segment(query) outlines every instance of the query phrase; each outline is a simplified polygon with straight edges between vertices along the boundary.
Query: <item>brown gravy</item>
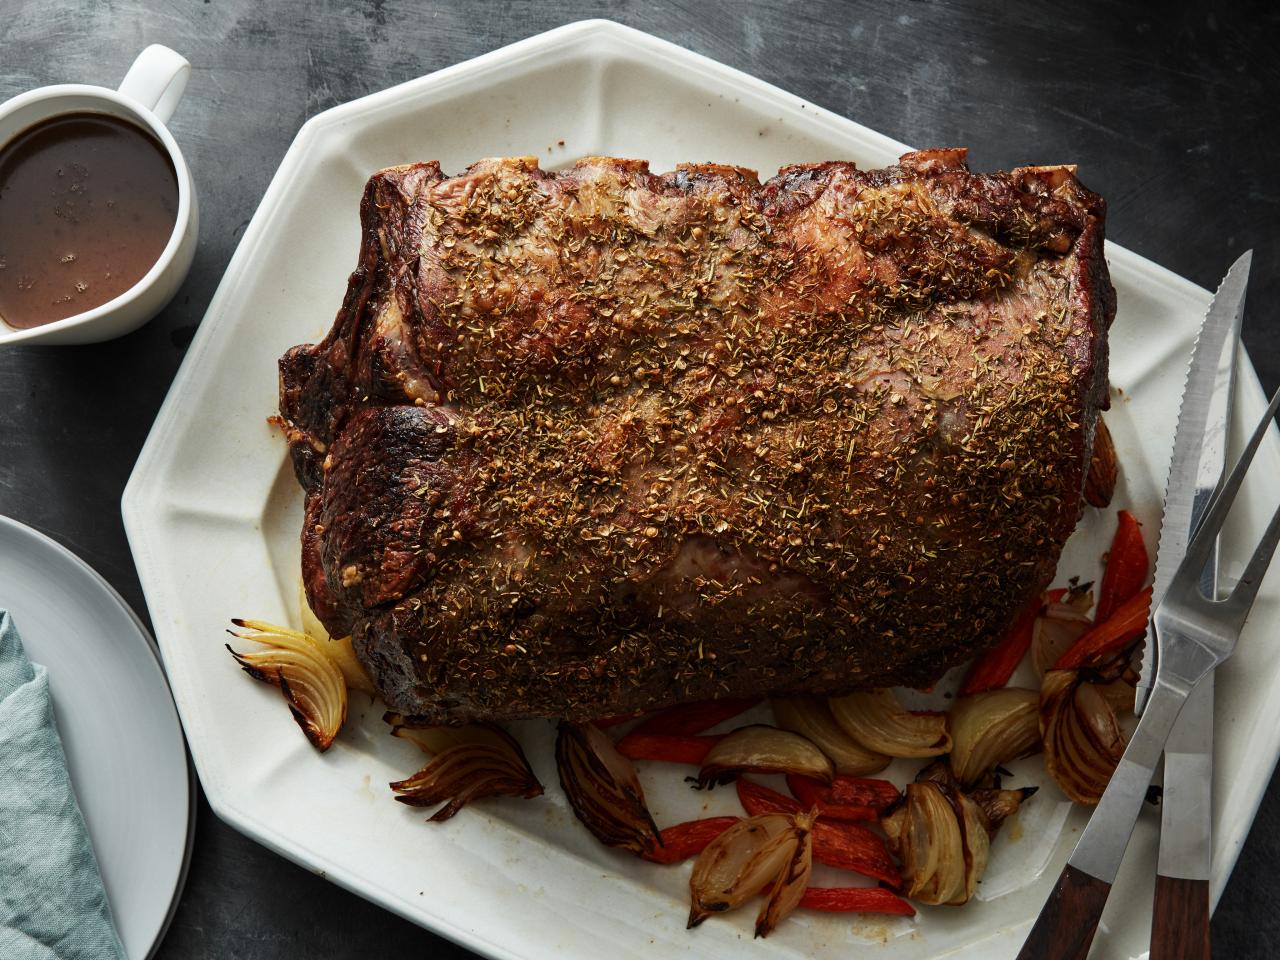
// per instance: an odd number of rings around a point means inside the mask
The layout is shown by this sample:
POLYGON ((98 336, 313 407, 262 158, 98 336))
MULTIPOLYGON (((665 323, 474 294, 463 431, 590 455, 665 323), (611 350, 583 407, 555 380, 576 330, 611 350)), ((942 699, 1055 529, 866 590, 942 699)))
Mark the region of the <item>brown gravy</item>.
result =
POLYGON ((0 319, 13 328, 26 329, 72 316, 107 302, 136 284, 158 259, 173 232, 178 208, 178 181, 167 151, 153 136, 130 123, 108 115, 77 113, 53 117, 24 131, 0 148, 0 319))

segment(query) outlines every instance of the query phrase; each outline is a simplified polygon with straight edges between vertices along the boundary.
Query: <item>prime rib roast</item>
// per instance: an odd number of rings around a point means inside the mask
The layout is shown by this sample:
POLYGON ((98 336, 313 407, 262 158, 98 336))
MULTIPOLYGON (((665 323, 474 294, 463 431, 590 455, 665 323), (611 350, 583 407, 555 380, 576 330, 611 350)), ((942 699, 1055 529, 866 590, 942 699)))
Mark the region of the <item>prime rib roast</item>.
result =
POLYGON ((1115 301, 1103 255, 1104 203, 1063 166, 972 174, 960 149, 911 152, 884 170, 837 162, 792 165, 762 184, 751 170, 702 163, 655 176, 642 161, 592 157, 563 172, 541 171, 533 158, 486 159, 451 177, 434 161, 383 169, 369 180, 362 199, 360 257, 332 331, 321 343, 294 347, 281 359, 280 413, 306 502, 301 565, 311 605, 333 636, 349 635, 390 709, 430 724, 536 716, 588 719, 697 699, 926 684, 996 641, 1053 574, 1061 547, 1078 521, 1097 411, 1108 403, 1106 335, 1115 301))

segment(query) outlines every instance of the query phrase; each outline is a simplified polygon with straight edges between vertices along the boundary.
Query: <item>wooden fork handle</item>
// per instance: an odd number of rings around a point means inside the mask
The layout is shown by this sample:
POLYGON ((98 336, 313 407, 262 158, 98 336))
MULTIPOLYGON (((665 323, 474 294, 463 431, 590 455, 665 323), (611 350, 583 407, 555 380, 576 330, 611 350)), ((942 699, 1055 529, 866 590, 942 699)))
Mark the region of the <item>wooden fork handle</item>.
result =
POLYGON ((1207 960, 1211 957, 1209 895, 1208 881, 1174 878, 1157 874, 1150 948, 1150 960, 1207 960))
POLYGON ((1053 892, 1046 903, 1018 955, 1016 960, 1085 960, 1092 942, 1111 887, 1108 883, 1069 865, 1064 869, 1053 892))

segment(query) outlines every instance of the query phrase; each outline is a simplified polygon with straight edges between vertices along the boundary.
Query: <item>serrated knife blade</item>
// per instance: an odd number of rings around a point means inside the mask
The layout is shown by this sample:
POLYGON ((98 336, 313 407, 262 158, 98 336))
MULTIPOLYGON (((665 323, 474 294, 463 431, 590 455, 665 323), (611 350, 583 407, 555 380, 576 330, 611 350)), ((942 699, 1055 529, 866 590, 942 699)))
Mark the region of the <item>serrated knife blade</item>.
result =
MULTIPOLYGON (((1187 550, 1199 496, 1201 510, 1220 478, 1225 460, 1231 381, 1229 365, 1225 379, 1222 375, 1223 362, 1233 360, 1234 353, 1224 355, 1224 345, 1238 336, 1253 251, 1247 251, 1238 258, 1223 279, 1209 307, 1193 349, 1175 432, 1157 552, 1151 609, 1156 610, 1187 550)), ((1143 648, 1134 712, 1141 715, 1156 673, 1155 646, 1149 637, 1143 648)))

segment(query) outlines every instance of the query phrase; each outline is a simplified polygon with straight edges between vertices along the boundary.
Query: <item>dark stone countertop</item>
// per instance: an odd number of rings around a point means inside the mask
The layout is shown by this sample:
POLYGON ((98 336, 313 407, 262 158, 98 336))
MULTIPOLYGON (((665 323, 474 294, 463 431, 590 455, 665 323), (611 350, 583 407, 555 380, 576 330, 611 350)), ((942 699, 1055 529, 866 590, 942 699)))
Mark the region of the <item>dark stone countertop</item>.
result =
MULTIPOLYGON (((145 328, 120 340, 87 348, 0 348, 0 511, 52 535, 89 561, 145 616, 145 607, 120 519, 119 497, 144 438, 241 233, 300 124, 316 112, 573 20, 606 15, 715 58, 910 144, 970 146, 975 169, 1064 160, 1079 164, 1082 180, 1109 199, 1109 238, 1211 289, 1241 250, 1256 250, 1245 340, 1266 389, 1280 386, 1280 193, 1272 176, 1280 142, 1280 18, 1270 4, 1173 2, 1150 8, 1091 0, 1078 3, 841 2, 814 0, 795 5, 727 0, 605 3, 519 0, 479 3, 390 0, 149 0, 10 0, 0 21, 0 99, 53 81, 117 84, 136 53, 149 42, 168 43, 195 66, 188 91, 170 125, 198 182, 203 217, 194 269, 173 303, 145 328)), ((189 883, 159 957, 179 960, 416 955, 462 956, 465 952, 281 859, 219 822, 202 801, 189 883)), ((1280 956, 1280 787, 1273 781, 1212 925, 1216 951, 1237 960, 1280 956)))

